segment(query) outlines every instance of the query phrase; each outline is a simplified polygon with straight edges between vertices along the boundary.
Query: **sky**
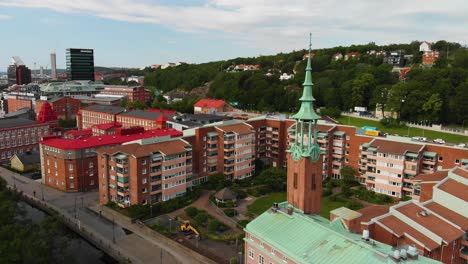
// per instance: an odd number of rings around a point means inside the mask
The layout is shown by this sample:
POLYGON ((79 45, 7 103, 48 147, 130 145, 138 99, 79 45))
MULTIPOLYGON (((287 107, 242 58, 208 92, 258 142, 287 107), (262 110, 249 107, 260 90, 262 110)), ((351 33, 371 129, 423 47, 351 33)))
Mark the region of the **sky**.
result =
POLYGON ((29 68, 33 69, 35 65, 50 69, 50 52, 56 51, 58 68, 65 68, 65 49, 70 48, 91 48, 95 50, 95 66, 138 67, 179 61, 197 63, 241 57, 249 57, 273 54, 307 48, 309 31, 313 34, 313 48, 322 48, 374 42, 378 44, 408 43, 414 40, 436 41, 442 39, 458 42, 465 46, 468 42, 468 0, 385 0, 241 0, 45 0, 0 0, 0 72, 6 70, 12 56, 20 56, 29 68))

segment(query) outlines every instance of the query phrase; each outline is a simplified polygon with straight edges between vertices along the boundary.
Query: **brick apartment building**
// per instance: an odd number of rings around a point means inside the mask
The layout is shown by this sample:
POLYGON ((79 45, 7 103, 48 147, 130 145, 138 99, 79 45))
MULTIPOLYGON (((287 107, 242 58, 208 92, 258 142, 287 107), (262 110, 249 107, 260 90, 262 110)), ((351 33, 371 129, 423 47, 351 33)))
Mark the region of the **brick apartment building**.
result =
POLYGON ((447 169, 461 164, 462 160, 468 158, 468 151, 465 149, 438 145, 390 141, 390 140, 376 138, 369 142, 362 145, 361 148, 359 167, 360 176, 359 181, 367 186, 367 188, 379 193, 390 195, 396 197, 409 196, 413 196, 413 188, 412 179, 419 174, 429 174, 441 169, 447 169))
POLYGON ((116 122, 116 115, 125 111, 125 108, 117 106, 107 105, 92 105, 87 107, 80 110, 77 115, 77 127, 80 129, 85 129, 90 128, 95 125, 116 122))
POLYGON ((417 249, 419 254, 445 263, 465 263, 468 259, 468 203, 468 168, 454 167, 452 169, 419 176, 415 180, 429 183, 425 187, 418 190, 413 201, 402 202, 391 207, 383 206, 373 206, 356 211, 343 208, 338 209, 331 212, 331 220, 340 217, 346 216, 343 222, 346 228, 354 232, 360 232, 367 230, 370 238, 395 247, 402 244, 414 245, 417 249), (418 198, 416 196, 420 196, 420 202, 417 202, 418 198))
POLYGON ((151 92, 143 87, 141 86, 127 87, 129 86, 107 86, 99 93, 102 95, 107 95, 114 96, 118 95, 127 97, 129 102, 133 102, 138 101, 145 103, 150 102, 151 98, 151 92))
POLYGON ((51 99, 45 100, 40 100, 36 101, 35 109, 36 115, 39 115, 40 110, 45 102, 48 102, 56 113, 58 118, 61 119, 68 120, 76 118, 76 114, 77 114, 79 110, 81 105, 81 101, 67 96, 62 97, 55 97, 51 99))
POLYGON ((31 99, 13 98, 9 98, 7 99, 8 103, 8 113, 11 113, 19 110, 23 108, 33 109, 33 102, 31 99))
POLYGON ((422 64, 427 65, 433 65, 440 56, 440 55, 439 51, 433 50, 429 51, 427 51, 423 52, 422 59, 422 64))
POLYGON ((151 139, 146 139, 136 143, 131 143, 104 149, 98 151, 99 196, 101 204, 106 204, 111 201, 116 203, 121 207, 129 207, 129 205, 154 203, 169 200, 184 195, 187 189, 191 187, 192 169, 192 147, 189 143, 182 139, 166 139, 162 141, 151 139))
POLYGON ((60 138, 51 138, 42 141, 40 145, 41 163, 42 179, 43 183, 60 190, 68 192, 85 191, 97 188, 98 181, 97 177, 98 173, 96 151, 101 148, 116 145, 135 140, 154 137, 169 136, 181 136, 181 132, 173 130, 152 130, 146 131, 140 127, 126 129, 120 128, 113 135, 95 136, 74 139, 60 138))
POLYGON ((104 105, 92 105, 80 110, 77 119, 77 125, 79 129, 85 129, 90 128, 96 125, 119 122, 125 128, 129 127, 140 126, 148 130, 166 127, 166 122, 174 115, 167 113, 148 110, 128 110, 120 106, 104 105))
POLYGON ((255 168, 255 132, 252 126, 246 123, 237 120, 225 121, 190 130, 185 130, 184 139, 191 143, 194 149, 193 168, 196 173, 193 179, 194 184, 204 183, 210 175, 221 173, 225 174, 227 179, 231 180, 247 178, 253 176, 255 168))
POLYGON ((38 151, 39 149, 38 145, 42 137, 49 134, 49 123, 39 123, 28 119, 18 118, 6 118, 4 119, 0 119, 0 162, 3 163, 8 162, 14 154, 27 152, 38 151))
POLYGON ((124 127, 141 126, 147 129, 165 128, 165 125, 168 119, 173 117, 171 114, 164 113, 145 110, 130 110, 122 112, 116 115, 116 121, 120 123, 124 127))
POLYGON ((228 112, 233 111, 233 107, 223 100, 209 99, 202 99, 195 103, 194 106, 194 114, 215 114, 219 112, 228 112))

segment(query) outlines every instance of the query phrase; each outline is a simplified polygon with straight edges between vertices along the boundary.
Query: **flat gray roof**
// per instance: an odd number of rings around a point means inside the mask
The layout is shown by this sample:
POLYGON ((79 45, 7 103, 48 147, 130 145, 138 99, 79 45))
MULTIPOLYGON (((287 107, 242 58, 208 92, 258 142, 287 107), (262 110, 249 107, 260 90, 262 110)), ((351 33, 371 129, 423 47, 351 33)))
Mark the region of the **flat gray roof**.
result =
POLYGON ((28 126, 38 124, 36 123, 38 122, 27 119, 21 118, 3 118, 5 119, 0 119, 0 128, 11 128, 15 127, 28 126))

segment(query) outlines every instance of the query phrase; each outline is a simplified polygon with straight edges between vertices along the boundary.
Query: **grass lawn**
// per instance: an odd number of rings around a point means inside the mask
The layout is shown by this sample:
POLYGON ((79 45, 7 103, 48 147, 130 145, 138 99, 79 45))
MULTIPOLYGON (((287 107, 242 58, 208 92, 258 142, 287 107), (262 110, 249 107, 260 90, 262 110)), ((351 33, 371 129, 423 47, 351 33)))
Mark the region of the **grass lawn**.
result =
MULTIPOLYGON (((286 195, 285 191, 280 193, 272 193, 258 199, 250 205, 248 207, 248 211, 254 213, 255 215, 259 215, 267 210, 271 207, 274 202, 281 202, 286 201, 286 195)), ((345 205, 345 203, 340 201, 331 201, 329 197, 322 197, 322 205, 321 210, 322 210, 321 214, 324 218, 329 219, 330 215, 330 211, 345 205)))
MULTIPOLYGON (((346 125, 350 125, 358 127, 369 126, 377 127, 380 131, 384 133, 397 134, 401 136, 408 135, 408 128, 385 128, 381 123, 377 121, 360 118, 354 117, 343 116, 337 119, 340 123, 346 125)), ((441 138, 447 142, 454 143, 464 143, 468 142, 468 136, 459 135, 429 130, 417 128, 409 127, 409 137, 422 136, 426 137, 429 139, 434 139, 441 138)))

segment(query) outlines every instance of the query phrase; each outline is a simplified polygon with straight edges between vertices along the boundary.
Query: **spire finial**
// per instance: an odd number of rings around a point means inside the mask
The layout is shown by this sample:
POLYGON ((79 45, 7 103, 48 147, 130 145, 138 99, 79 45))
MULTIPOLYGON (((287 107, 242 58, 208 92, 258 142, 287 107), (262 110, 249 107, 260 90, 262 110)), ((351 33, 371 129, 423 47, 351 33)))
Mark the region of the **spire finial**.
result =
POLYGON ((312 41, 312 33, 310 32, 309 47, 309 57, 311 53, 312 41))

